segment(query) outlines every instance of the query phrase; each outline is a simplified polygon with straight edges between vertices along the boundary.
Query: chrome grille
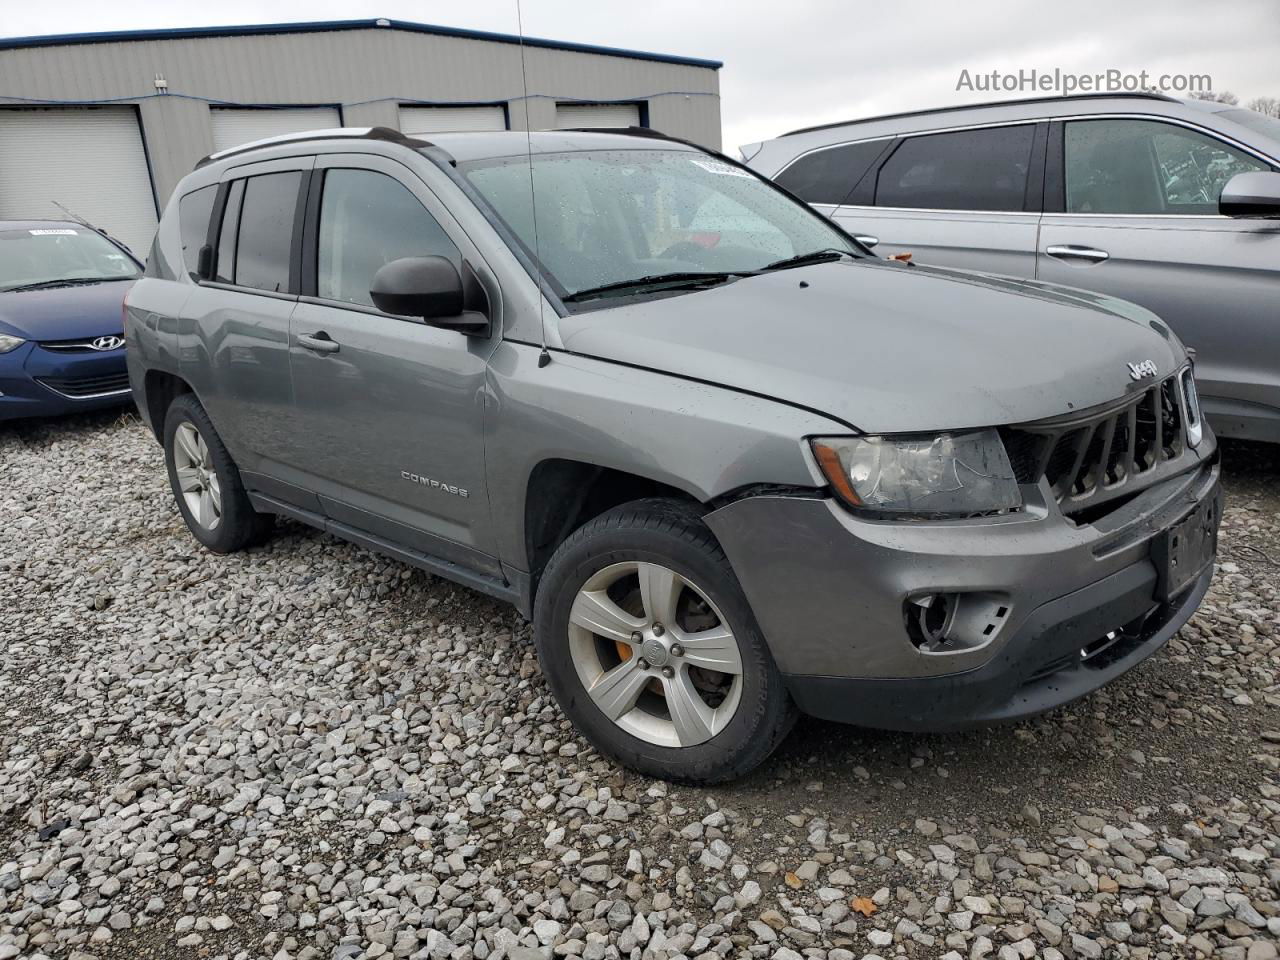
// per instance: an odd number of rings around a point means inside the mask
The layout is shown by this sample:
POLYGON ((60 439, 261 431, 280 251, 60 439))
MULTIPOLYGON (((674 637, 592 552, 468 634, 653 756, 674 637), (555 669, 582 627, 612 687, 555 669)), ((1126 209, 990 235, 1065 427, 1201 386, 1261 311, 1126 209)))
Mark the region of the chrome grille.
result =
POLYGON ((999 429, 1019 483, 1037 483, 1043 476, 1064 513, 1071 514, 1133 493, 1171 471, 1167 469, 1187 451, 1185 415, 1178 375, 1174 375, 1118 402, 1076 414, 999 429))
POLYGON ((121 372, 102 376, 78 378, 37 378, 40 383, 65 397, 73 399, 86 399, 128 391, 130 386, 127 372, 121 372))

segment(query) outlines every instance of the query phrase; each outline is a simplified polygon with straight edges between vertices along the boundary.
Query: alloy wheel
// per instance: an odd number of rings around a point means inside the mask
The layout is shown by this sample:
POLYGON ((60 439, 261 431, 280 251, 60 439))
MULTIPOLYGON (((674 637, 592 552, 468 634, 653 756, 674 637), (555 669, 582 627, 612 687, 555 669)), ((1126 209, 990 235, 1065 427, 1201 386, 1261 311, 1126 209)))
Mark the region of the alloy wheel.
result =
POLYGON ((174 435, 174 462, 179 489, 190 514, 197 524, 208 530, 216 529, 221 519, 222 503, 220 483, 212 462, 210 449, 195 425, 187 421, 179 424, 174 435))
POLYGON ((728 725, 740 705, 743 678, 741 650, 728 623, 702 589, 670 568, 651 562, 630 561, 611 565, 595 573, 579 590, 569 614, 569 650, 579 678, 594 704, 617 726, 643 741, 667 747, 689 747, 708 741, 728 725))

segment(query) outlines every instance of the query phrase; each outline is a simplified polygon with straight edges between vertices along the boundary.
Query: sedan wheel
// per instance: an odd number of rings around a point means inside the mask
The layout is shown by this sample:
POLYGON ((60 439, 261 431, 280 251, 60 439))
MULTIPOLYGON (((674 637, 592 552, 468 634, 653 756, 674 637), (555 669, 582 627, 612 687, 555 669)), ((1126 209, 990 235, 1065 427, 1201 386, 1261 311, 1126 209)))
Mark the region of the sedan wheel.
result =
POLYGON ((613 564, 597 572, 580 588, 569 614, 569 644, 572 661, 584 688, 601 712, 623 730, 642 741, 666 747, 689 747, 709 741, 731 721, 741 702, 743 667, 741 652, 730 625, 701 588, 672 569, 657 563, 632 561, 613 564))

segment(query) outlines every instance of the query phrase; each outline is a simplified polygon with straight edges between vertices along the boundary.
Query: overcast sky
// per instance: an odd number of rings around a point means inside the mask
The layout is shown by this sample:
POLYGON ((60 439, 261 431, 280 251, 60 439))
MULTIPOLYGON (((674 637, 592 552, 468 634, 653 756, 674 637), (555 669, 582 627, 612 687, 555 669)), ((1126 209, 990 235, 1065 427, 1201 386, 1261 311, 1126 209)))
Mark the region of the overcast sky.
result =
MULTIPOLYGON (((1039 69, 1089 73, 1113 69, 1132 72, 1210 74, 1217 90, 1232 90, 1244 101, 1262 95, 1280 97, 1280 0, 1163 0, 1159 3, 1121 3, 1116 0, 1076 0, 1063 4, 1009 0, 910 0, 906 2, 855 3, 850 0, 789 0, 718 2, 711 0, 522 0, 525 32, 529 35, 722 60, 722 111, 725 151, 799 127, 833 120, 975 100, 1005 99, 1019 94, 956 90, 962 69, 972 74, 1039 69)), ((129 0, 120 4, 98 0, 0 0, 3 33, 13 36, 120 29, 379 17, 514 33, 517 29, 515 0, 469 0, 451 3, 404 0, 237 0, 129 0)))

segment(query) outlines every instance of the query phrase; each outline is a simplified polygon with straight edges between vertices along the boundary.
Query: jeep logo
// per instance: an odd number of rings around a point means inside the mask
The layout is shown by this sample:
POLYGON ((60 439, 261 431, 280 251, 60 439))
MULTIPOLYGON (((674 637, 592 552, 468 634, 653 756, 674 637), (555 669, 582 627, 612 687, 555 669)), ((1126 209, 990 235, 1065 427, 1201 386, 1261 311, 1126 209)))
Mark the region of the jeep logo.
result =
POLYGON ((418 484, 450 494, 464 498, 469 498, 469 493, 466 489, 453 485, 446 484, 434 479, 408 471, 401 471, 401 477, 413 483, 418 484))
POLYGON ((1155 377, 1158 373, 1158 368, 1154 361, 1149 359, 1135 363, 1131 362, 1127 365, 1131 378, 1136 381, 1151 377, 1155 377))

